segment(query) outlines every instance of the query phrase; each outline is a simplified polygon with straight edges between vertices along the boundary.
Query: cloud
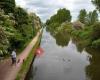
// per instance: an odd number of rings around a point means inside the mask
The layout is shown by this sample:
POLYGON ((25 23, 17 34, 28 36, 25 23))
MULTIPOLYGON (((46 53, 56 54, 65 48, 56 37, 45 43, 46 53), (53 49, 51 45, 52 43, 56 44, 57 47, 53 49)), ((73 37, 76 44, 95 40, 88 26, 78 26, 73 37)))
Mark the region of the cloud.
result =
POLYGON ((43 21, 47 21, 45 20, 47 19, 51 16, 56 13, 56 11, 60 8, 65 8, 70 10, 73 17, 73 20, 76 20, 80 10, 82 9, 86 9, 88 11, 94 10, 96 8, 92 5, 91 0, 49 0, 51 1, 47 0, 16 0, 17 5, 19 5, 24 8, 27 9, 29 10, 27 11, 30 11, 35 12, 39 17, 40 15, 40 17, 43 21))
POLYGON ((15 0, 17 4, 17 6, 25 7, 27 5, 24 0, 15 0))

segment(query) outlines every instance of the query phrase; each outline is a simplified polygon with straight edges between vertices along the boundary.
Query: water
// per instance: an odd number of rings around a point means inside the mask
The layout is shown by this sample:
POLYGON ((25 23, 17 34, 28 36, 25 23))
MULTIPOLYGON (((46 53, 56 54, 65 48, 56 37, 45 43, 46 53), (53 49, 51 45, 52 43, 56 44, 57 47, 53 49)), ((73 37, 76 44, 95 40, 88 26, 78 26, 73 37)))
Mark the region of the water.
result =
POLYGON ((73 41, 69 36, 70 35, 66 35, 66 37, 64 33, 64 35, 60 34, 57 35, 52 37, 49 33, 44 30, 43 35, 40 46, 42 47, 44 51, 43 55, 39 56, 41 57, 36 57, 35 61, 34 61, 29 73, 28 80, 100 80, 99 73, 100 75, 100 62, 99 64, 100 58, 100 54, 98 57, 98 52, 96 52, 96 54, 92 55, 94 51, 90 50, 87 49, 87 51, 84 49, 80 52, 77 47, 75 43, 73 41), (95 61, 94 62, 94 58, 97 58, 97 57, 99 58, 95 61), (95 55, 95 57, 93 56, 95 55))

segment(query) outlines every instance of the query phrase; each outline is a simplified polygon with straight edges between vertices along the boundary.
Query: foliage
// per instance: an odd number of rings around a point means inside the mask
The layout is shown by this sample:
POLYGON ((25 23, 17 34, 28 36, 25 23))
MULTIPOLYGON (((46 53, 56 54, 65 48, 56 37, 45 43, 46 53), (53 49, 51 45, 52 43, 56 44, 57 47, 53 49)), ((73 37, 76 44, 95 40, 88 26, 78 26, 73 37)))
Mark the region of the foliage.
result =
POLYGON ((19 7, 15 8, 15 13, 14 14, 16 22, 16 24, 17 28, 21 26, 18 25, 27 24, 28 24, 28 16, 27 12, 22 8, 19 7))
POLYGON ((96 7, 100 12, 100 0, 91 0, 92 2, 96 7))
POLYGON ((70 38, 70 37, 66 31, 61 31, 63 32, 60 31, 58 32, 54 35, 55 41, 56 39, 56 44, 58 44, 58 45, 63 47, 68 45, 70 38))
POLYGON ((51 17, 50 19, 46 21, 47 26, 46 30, 50 32, 51 35, 55 38, 56 42, 58 45, 63 47, 67 45, 70 39, 69 34, 68 36, 68 32, 71 32, 72 28, 72 24, 70 23, 71 19, 71 15, 69 10, 67 10, 64 8, 62 9, 60 9, 56 12, 58 13, 52 16, 51 17))
POLYGON ((1 46, 0 51, 3 53, 0 53, 1 54, 6 55, 4 54, 8 54, 8 48, 10 47, 10 43, 9 38, 13 36, 15 34, 13 33, 17 31, 13 28, 15 27, 11 27, 14 25, 14 22, 9 15, 5 15, 3 10, 0 10, 0 32, 1 30, 0 35, 1 35, 0 40, 0 48, 1 46))
MULTIPOLYGON (((100 48, 100 23, 98 19, 99 15, 98 17, 98 14, 96 10, 92 11, 90 11, 87 15, 85 19, 85 28, 82 30, 77 30, 79 31, 75 30, 77 31, 73 30, 72 32, 72 36, 73 35, 81 39, 82 39, 83 42, 84 40, 87 41, 89 40, 88 44, 87 42, 88 45, 86 46, 90 46, 97 49, 100 48)), ((94 5, 95 3, 96 8, 100 11, 100 0, 91 0, 94 5)), ((82 14, 85 15, 85 13, 82 14)))
POLYGON ((82 11, 81 9, 78 17, 78 19, 81 23, 85 23, 85 21, 87 13, 85 9, 82 9, 82 11))
POLYGON ((0 56, 2 56, 6 54, 7 54, 7 49, 9 46, 9 42, 7 38, 7 36, 3 29, 0 27, 0 56))
POLYGON ((22 65, 20 70, 18 74, 17 75, 16 80, 22 80, 26 77, 25 76, 27 73, 30 67, 29 64, 30 66, 33 59, 34 57, 35 59, 35 52, 38 47, 40 43, 41 37, 40 37, 38 41, 37 41, 35 45, 31 51, 29 55, 22 65))
POLYGON ((92 43, 92 47, 100 49, 100 38, 98 39, 93 41, 92 43))
POLYGON ((90 25, 89 26, 94 24, 94 23, 98 21, 98 14, 96 10, 95 9, 92 13, 91 11, 87 14, 86 21, 86 25, 90 25))
POLYGON ((59 23, 65 22, 66 21, 70 22, 71 20, 71 18, 70 11, 65 9, 64 7, 63 9, 59 9, 57 13, 57 19, 59 23))
POLYGON ((65 9, 64 7, 63 9, 59 9, 57 12, 57 14, 56 14, 52 16, 51 16, 50 20, 47 20, 46 24, 49 25, 52 23, 56 23, 55 22, 60 24, 66 21, 70 22, 71 20, 71 18, 70 11, 65 9))
POLYGON ((98 21, 98 14, 96 10, 90 11, 88 14, 85 9, 83 9, 81 10, 80 11, 78 18, 79 21, 89 26, 94 24, 94 23, 98 21))
POLYGON ((15 6, 15 0, 0 0, 0 8, 4 10, 6 14, 7 12, 7 14, 10 13, 14 13, 15 9, 16 4, 15 6))
POLYGON ((64 7, 63 9, 59 9, 57 12, 57 14, 56 14, 52 16, 51 16, 50 20, 48 20, 46 21, 47 27, 46 29, 51 32, 51 34, 53 34, 57 31, 56 30, 60 29, 61 26, 62 28, 61 24, 65 22, 70 22, 71 20, 71 16, 70 11, 65 9, 64 7), (54 33, 52 33, 52 32, 53 32, 54 33))
POLYGON ((20 7, 16 7, 15 0, 1 0, 0 3, 0 55, 4 56, 4 58, 7 54, 11 53, 12 49, 16 48, 16 50, 17 48, 19 52, 20 50, 18 49, 23 49, 21 48, 25 46, 23 45, 32 39, 35 35, 37 31, 35 28, 36 28, 36 25, 32 24, 37 22, 34 21, 37 20, 39 25, 41 24, 40 18, 33 14, 30 15, 27 11, 20 7))
POLYGON ((95 23, 94 25, 85 27, 83 30, 74 30, 72 31, 72 35, 77 37, 77 38, 80 38, 83 43, 83 41, 88 41, 88 42, 86 43, 87 45, 86 46, 90 46, 94 48, 100 48, 100 22, 95 23), (89 40, 89 41, 88 40, 89 40))
POLYGON ((92 27, 93 27, 92 38, 94 40, 98 39, 99 37, 100 39, 100 22, 95 23, 92 27))
POLYGON ((72 30, 72 23, 68 22, 65 22, 60 25, 62 26, 58 28, 59 33, 60 31, 64 31, 70 33, 72 30))

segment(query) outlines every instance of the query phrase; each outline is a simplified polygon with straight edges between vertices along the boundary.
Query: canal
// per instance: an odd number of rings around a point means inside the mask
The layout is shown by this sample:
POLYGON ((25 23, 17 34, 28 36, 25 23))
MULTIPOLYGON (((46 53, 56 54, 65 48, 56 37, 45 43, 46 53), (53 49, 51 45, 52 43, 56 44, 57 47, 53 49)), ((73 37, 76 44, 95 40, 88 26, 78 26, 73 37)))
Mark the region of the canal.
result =
POLYGON ((29 72, 28 76, 28 80, 100 80, 100 57, 99 52, 92 49, 86 50, 85 48, 80 50, 79 46, 76 45, 78 44, 74 42, 72 38, 68 35, 65 36, 65 34, 61 35, 61 34, 56 35, 55 37, 50 34, 50 33, 45 30, 44 30, 40 46, 44 51, 44 52, 41 56, 37 56, 34 61, 29 72))

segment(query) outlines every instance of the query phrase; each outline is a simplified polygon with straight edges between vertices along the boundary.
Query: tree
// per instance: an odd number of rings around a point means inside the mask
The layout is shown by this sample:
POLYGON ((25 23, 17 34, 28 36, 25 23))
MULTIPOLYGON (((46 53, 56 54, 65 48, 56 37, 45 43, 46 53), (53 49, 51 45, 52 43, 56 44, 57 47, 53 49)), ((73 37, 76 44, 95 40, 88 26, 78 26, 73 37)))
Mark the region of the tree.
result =
MULTIPOLYGON (((10 48, 10 44, 11 44, 9 39, 14 36, 15 36, 15 31, 17 33, 14 27, 14 19, 13 21, 9 15, 5 15, 4 11, 2 10, 0 10, 0 54, 5 55, 9 53, 8 50, 9 46, 10 48)), ((11 40, 11 42, 12 42, 12 41, 11 40)))
POLYGON ((6 14, 7 13, 14 13, 15 8, 16 4, 15 6, 15 0, 0 0, 0 8, 4 10, 6 14))
POLYGON ((96 22, 98 21, 98 14, 96 10, 92 11, 94 12, 90 12, 87 14, 86 21, 87 26, 88 25, 92 25, 96 22))
POLYGON ((66 21, 70 22, 71 20, 71 16, 70 11, 65 9, 66 8, 60 9, 56 12, 58 13, 52 16, 51 17, 49 21, 48 19, 46 23, 49 24, 55 22, 60 23, 60 24, 66 21))
POLYGON ((64 7, 63 9, 59 9, 57 13, 57 15, 59 19, 60 22, 65 22, 66 21, 70 22, 71 20, 71 16, 70 11, 65 9, 64 7))
POLYGON ((95 23, 92 27, 93 27, 92 37, 94 40, 99 39, 100 39, 100 22, 95 23))
POLYGON ((7 50, 9 46, 9 42, 7 38, 7 36, 3 28, 2 29, 0 25, 0 57, 1 55, 4 56, 2 55, 7 54, 7 50))
POLYGON ((66 22, 70 22, 72 17, 69 10, 67 10, 65 8, 61 9, 60 9, 56 12, 58 13, 52 16, 51 17, 50 19, 46 21, 47 26, 48 25, 47 29, 48 28, 47 30, 53 30, 54 28, 54 30, 62 24, 62 23, 68 21, 66 22))
POLYGON ((97 8, 100 12, 100 0, 91 0, 92 2, 96 7, 96 10, 97 8))
POLYGON ((28 16, 27 12, 22 8, 18 7, 15 9, 15 13, 14 14, 17 27, 23 24, 28 24, 28 16))
POLYGON ((91 23, 95 24, 94 23, 98 21, 98 14, 96 10, 95 10, 92 12, 91 23))
POLYGON ((80 10, 80 15, 79 13, 78 19, 80 22, 85 23, 85 21, 87 13, 85 9, 81 9, 83 10, 80 10))
POLYGON ((1 55, 5 57, 5 55, 9 54, 11 50, 15 48, 19 50, 21 49, 19 48, 23 48, 25 47, 25 43, 29 40, 35 36, 35 27, 33 27, 37 25, 33 25, 33 22, 37 24, 38 23, 40 26, 41 24, 40 18, 33 14, 31 15, 29 15, 27 11, 26 12, 23 8, 17 7, 16 8, 15 0, 0 0, 0 57, 1 55), (35 20, 38 22, 37 23, 35 22, 33 21, 35 20))

